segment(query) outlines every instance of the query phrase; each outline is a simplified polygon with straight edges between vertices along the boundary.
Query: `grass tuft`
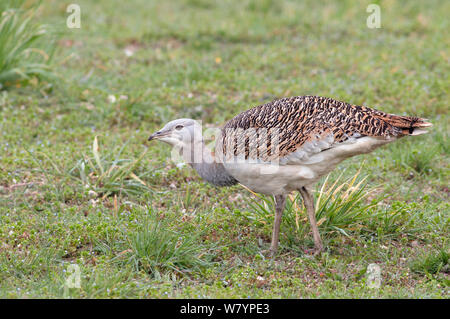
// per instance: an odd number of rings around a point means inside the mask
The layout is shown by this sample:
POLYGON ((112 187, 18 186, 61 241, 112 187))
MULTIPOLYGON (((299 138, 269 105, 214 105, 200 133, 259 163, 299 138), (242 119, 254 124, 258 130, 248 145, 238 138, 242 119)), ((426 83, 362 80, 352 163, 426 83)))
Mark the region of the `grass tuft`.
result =
POLYGON ((31 75, 43 78, 50 78, 54 76, 53 72, 48 64, 51 54, 51 47, 47 50, 42 48, 43 39, 48 41, 48 31, 46 26, 35 22, 34 20, 39 7, 39 2, 26 8, 23 1, 7 1, 0 6, 0 89, 15 84, 15 82, 30 79, 31 75))
POLYGON ((97 135, 94 139, 92 147, 92 157, 86 156, 77 163, 69 172, 72 176, 81 181, 84 187, 88 188, 104 198, 114 194, 124 194, 130 196, 134 196, 151 191, 148 185, 142 180, 145 174, 135 174, 134 171, 146 154, 147 150, 143 152, 137 159, 125 159, 121 158, 122 153, 126 145, 124 144, 115 156, 113 154, 101 155, 97 135))
POLYGON ((406 140, 408 141, 401 141, 397 144, 393 144, 391 148, 394 151, 392 155, 394 166, 404 170, 410 174, 412 173, 420 175, 429 175, 434 172, 438 171, 437 169, 439 161, 440 150, 445 152, 445 133, 436 133, 435 136, 436 143, 428 144, 418 141, 406 140), (441 150, 441 145, 444 145, 441 150))
POLYGON ((413 272, 421 274, 436 274, 440 272, 440 271, 444 269, 448 272, 448 263, 450 254, 444 250, 440 250, 439 252, 432 252, 421 256, 411 262, 410 268, 413 272))
POLYGON ((157 277, 160 277, 161 273, 168 270, 172 270, 179 274, 184 274, 192 272, 199 271, 204 267, 212 265, 211 264, 209 251, 203 246, 199 237, 201 233, 192 232, 182 233, 178 231, 171 230, 167 218, 151 214, 142 223, 135 232, 129 234, 128 241, 130 253, 127 261, 139 269, 148 272, 157 277))

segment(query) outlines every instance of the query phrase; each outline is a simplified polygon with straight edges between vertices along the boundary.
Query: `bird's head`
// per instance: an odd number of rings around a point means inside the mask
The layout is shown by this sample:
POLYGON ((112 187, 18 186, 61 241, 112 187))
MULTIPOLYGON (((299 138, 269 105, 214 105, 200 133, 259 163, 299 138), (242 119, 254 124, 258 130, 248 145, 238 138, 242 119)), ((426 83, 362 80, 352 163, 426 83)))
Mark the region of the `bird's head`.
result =
POLYGON ((149 141, 154 140, 159 140, 163 142, 167 143, 173 146, 177 146, 182 147, 186 145, 191 144, 197 141, 202 141, 202 129, 200 124, 196 121, 192 119, 184 119, 177 119, 169 122, 160 130, 152 134, 148 139, 149 141))

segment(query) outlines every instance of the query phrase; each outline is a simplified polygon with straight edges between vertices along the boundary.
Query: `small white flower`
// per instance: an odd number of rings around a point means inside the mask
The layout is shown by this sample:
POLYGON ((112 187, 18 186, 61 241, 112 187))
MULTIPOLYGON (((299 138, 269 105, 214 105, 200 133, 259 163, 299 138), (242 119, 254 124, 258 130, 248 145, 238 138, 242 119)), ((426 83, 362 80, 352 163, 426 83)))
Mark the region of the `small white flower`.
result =
POLYGON ((108 102, 113 103, 115 103, 117 99, 116 98, 115 96, 111 94, 112 95, 108 95, 108 99, 107 97, 108 102))
POLYGON ((127 57, 130 57, 134 55, 134 51, 128 48, 124 49, 124 52, 127 57))

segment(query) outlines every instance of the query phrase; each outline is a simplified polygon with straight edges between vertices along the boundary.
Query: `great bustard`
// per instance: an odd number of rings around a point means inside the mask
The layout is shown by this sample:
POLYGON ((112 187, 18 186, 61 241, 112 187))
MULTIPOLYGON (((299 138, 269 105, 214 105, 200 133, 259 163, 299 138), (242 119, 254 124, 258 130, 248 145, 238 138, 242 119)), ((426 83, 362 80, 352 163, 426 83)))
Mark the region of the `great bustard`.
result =
POLYGON ((204 144, 201 125, 193 119, 179 119, 169 122, 160 130, 150 136, 149 140, 157 139, 176 147, 181 152, 183 159, 193 167, 203 179, 217 186, 227 186, 239 183, 256 192, 275 196, 276 210, 270 251, 272 255, 277 251, 281 219, 285 204, 286 196, 293 191, 299 191, 304 201, 313 235, 316 254, 324 249, 317 226, 313 198, 310 188, 314 183, 334 169, 336 165, 348 157, 369 152, 376 148, 406 135, 418 135, 428 132, 421 128, 432 126, 423 118, 393 115, 362 106, 356 106, 329 98, 313 96, 297 96, 277 100, 255 107, 236 116, 225 124, 216 140, 214 155, 204 144))

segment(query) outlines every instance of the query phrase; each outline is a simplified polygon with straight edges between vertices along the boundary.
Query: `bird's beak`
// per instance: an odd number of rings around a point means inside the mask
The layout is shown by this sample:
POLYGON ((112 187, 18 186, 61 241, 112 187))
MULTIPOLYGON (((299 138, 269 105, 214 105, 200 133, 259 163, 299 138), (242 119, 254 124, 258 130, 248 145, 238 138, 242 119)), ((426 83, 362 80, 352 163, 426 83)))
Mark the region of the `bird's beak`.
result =
POLYGON ((148 141, 152 141, 150 140, 156 139, 156 133, 155 133, 151 135, 150 135, 148 139, 148 141))
POLYGON ((161 138, 169 135, 171 133, 169 132, 162 131, 158 131, 149 136, 148 141, 160 139, 161 138))

